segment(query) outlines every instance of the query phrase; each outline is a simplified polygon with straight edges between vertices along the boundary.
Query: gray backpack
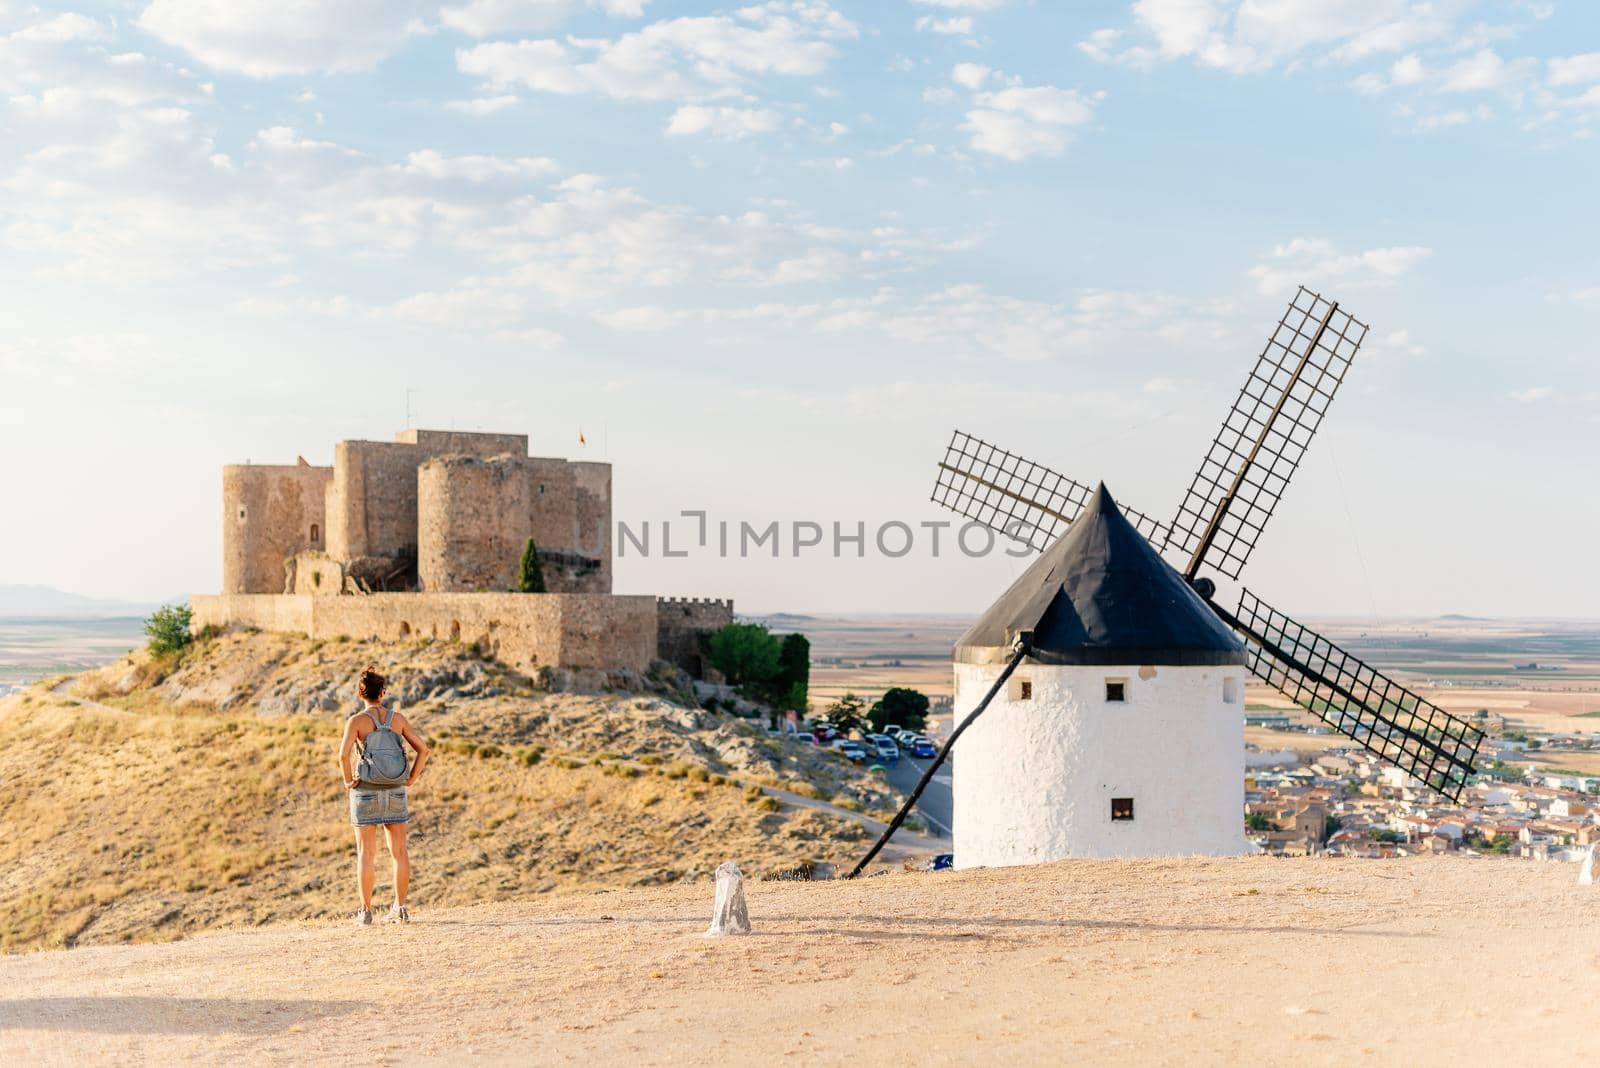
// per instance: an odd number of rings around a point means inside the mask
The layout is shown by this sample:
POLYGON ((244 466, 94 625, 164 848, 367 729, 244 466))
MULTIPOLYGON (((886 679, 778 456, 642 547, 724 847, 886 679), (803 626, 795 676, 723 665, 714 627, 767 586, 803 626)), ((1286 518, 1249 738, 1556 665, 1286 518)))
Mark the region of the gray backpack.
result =
POLYGON ((401 736, 388 725, 394 713, 388 710, 385 720, 381 722, 368 708, 364 711, 374 723, 374 728, 366 737, 365 741, 357 743, 360 756, 357 768, 357 776, 362 786, 381 788, 391 788, 404 785, 409 775, 408 761, 401 736))

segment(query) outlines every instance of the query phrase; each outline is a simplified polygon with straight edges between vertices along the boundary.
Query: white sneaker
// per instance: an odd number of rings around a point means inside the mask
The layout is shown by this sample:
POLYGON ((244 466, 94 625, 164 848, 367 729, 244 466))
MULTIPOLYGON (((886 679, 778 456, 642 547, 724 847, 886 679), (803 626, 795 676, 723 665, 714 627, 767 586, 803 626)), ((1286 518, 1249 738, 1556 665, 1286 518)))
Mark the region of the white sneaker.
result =
POLYGON ((407 906, 396 904, 391 906, 387 919, 388 923, 399 923, 403 924, 409 922, 409 914, 407 906))
POLYGON ((359 927, 371 926, 373 922, 372 912, 370 908, 363 908, 355 911, 353 917, 356 925, 359 927))

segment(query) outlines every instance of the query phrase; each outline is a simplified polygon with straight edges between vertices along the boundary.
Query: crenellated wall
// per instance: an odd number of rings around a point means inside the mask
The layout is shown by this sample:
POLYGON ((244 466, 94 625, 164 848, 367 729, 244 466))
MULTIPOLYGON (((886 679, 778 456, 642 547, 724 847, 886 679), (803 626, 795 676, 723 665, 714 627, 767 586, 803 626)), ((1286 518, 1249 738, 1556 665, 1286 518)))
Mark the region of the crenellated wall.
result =
POLYGON ((706 667, 701 638, 734 621, 733 600, 686 598, 659 598, 657 602, 657 645, 660 658, 675 664, 697 678, 704 677, 706 667))

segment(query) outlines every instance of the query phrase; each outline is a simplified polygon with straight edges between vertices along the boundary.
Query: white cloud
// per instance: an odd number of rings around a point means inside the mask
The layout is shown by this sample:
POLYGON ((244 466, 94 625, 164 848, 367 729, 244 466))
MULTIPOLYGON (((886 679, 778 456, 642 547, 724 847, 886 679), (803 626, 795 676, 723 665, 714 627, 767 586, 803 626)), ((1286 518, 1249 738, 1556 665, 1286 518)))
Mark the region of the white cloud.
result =
POLYGON ((1564 57, 1553 58, 1548 61, 1548 81, 1551 86, 1566 86, 1600 81, 1600 52, 1592 52, 1564 57))
POLYGON ((919 31, 952 36, 971 35, 973 31, 973 21, 971 17, 954 17, 942 19, 931 16, 922 16, 915 21, 915 28, 919 31))
POLYGON ((1512 392, 1509 397, 1519 403, 1526 405, 1533 404, 1550 399, 1554 396, 1554 391, 1549 387, 1540 386, 1512 392))
POLYGON ((1521 59, 1508 62, 1491 49, 1484 49, 1440 72, 1438 83, 1440 90, 1447 92, 1471 92, 1504 89, 1527 79, 1537 66, 1536 61, 1529 59, 1521 59))
POLYGON ((519 98, 514 95, 504 94, 471 99, 447 101, 443 106, 448 110, 476 117, 480 117, 492 114, 513 106, 518 103, 519 98))
POLYGON ((511 159, 488 155, 447 156, 432 150, 419 150, 409 153, 402 169, 406 174, 438 179, 459 179, 471 182, 483 182, 502 177, 536 177, 552 174, 559 170, 559 165, 553 160, 543 157, 520 157, 511 159))
POLYGON ((1452 33, 1460 5, 1456 2, 1419 3, 1408 0, 1140 0, 1132 6, 1133 23, 1146 43, 1118 48, 1125 35, 1114 29, 1097 30, 1079 44, 1080 50, 1101 61, 1146 66, 1156 62, 1188 58, 1205 66, 1240 73, 1273 69, 1311 52, 1346 62, 1444 40, 1452 33))
POLYGON ((1095 105, 1104 94, 1086 94, 1053 86, 1025 86, 1017 80, 978 64, 964 63, 954 66, 951 79, 973 94, 962 127, 970 136, 970 148, 1016 162, 1036 155, 1055 156, 1061 154, 1070 142, 1073 129, 1092 120, 1095 105), (991 83, 997 88, 981 89, 991 83))
POLYGON ((914 2, 928 6, 960 10, 985 11, 996 10, 1005 6, 1010 0, 914 0, 914 2))
POLYGON ((735 141, 777 130, 781 123, 781 118, 777 112, 771 110, 699 105, 682 105, 673 113, 666 129, 668 136, 705 135, 721 141, 735 141))
POLYGON ((1298 284, 1353 286, 1383 284, 1406 274, 1431 254, 1431 249, 1418 246, 1398 246, 1375 248, 1353 253, 1342 252, 1326 239, 1297 238, 1272 249, 1264 260, 1253 267, 1248 272, 1263 294, 1276 295, 1291 291, 1298 284))
POLYGON ((420 0, 152 0, 136 20, 140 28, 170 45, 182 49, 209 67, 259 78, 318 72, 347 72, 371 70, 423 27, 419 20, 427 6, 420 0))
POLYGON ((980 88, 992 72, 990 68, 980 64, 963 62, 956 64, 952 70, 952 80, 961 87, 970 90, 976 90, 980 88))
POLYGON ((494 88, 517 86, 565 95, 591 93, 621 100, 675 100, 697 102, 740 94, 752 78, 765 75, 809 76, 821 73, 838 52, 832 41, 857 36, 857 28, 826 3, 774 1, 724 14, 663 20, 614 39, 526 40, 483 44, 455 53, 460 71, 482 78, 494 88))
POLYGON ((446 26, 475 37, 484 37, 507 32, 549 30, 585 9, 602 11, 613 16, 637 17, 642 15, 649 0, 469 0, 465 3, 446 5, 439 10, 440 21, 446 26))
POLYGON ((491 336, 497 341, 514 346, 533 348, 542 351, 553 351, 565 345, 565 339, 560 333, 543 328, 531 327, 520 329, 503 329, 495 331, 491 336))

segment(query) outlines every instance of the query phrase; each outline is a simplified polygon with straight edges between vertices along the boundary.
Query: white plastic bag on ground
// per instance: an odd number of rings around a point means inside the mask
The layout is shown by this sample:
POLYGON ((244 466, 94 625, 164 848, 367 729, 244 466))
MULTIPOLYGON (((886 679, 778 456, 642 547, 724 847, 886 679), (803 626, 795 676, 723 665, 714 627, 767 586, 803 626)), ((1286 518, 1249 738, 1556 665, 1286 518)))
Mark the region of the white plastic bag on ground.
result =
POLYGON ((1582 862, 1580 872, 1577 879, 1579 885, 1591 885, 1594 881, 1594 868, 1597 846, 1591 844, 1582 862))
POLYGON ((730 934, 746 934, 751 932, 743 885, 744 879, 742 872, 733 861, 720 864, 715 873, 716 885, 713 919, 706 933, 708 937, 730 934))

